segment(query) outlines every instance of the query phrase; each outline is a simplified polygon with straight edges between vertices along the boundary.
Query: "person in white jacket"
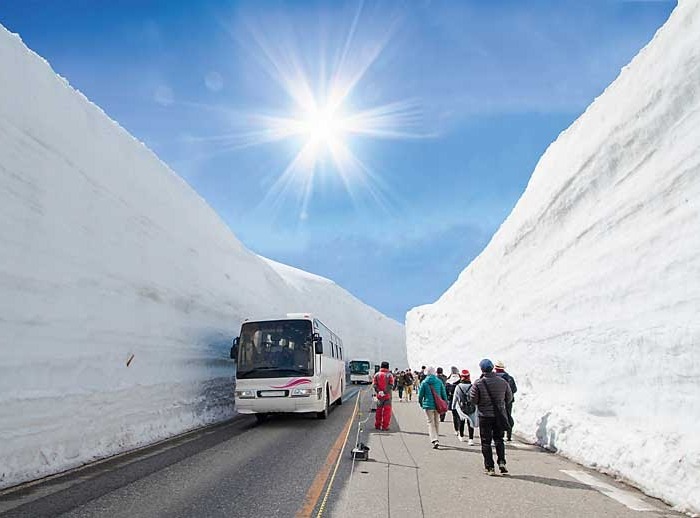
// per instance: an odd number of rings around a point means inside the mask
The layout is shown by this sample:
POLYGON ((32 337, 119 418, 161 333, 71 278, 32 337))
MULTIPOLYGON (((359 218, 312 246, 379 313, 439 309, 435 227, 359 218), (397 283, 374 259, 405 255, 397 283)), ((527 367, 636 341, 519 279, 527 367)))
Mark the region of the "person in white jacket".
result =
POLYGON ((467 425, 468 431, 468 445, 473 446, 474 429, 478 426, 477 410, 475 405, 471 403, 469 396, 469 392, 471 388, 470 372, 465 369, 461 371, 459 382, 456 384, 451 405, 455 433, 462 442, 465 440, 464 433, 465 424, 467 425))

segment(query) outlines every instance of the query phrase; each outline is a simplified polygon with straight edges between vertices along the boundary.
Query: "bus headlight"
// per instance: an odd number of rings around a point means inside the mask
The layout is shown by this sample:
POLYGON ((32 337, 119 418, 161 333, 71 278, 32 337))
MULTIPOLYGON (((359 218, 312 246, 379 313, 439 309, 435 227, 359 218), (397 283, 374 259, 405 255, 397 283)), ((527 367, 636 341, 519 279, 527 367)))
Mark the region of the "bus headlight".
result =
POLYGON ((240 399, 244 399, 255 398, 255 391, 253 390, 236 390, 235 392, 235 396, 240 399))
POLYGON ((308 397, 314 395, 316 391, 316 389, 312 388, 293 388, 291 396, 294 397, 308 397))

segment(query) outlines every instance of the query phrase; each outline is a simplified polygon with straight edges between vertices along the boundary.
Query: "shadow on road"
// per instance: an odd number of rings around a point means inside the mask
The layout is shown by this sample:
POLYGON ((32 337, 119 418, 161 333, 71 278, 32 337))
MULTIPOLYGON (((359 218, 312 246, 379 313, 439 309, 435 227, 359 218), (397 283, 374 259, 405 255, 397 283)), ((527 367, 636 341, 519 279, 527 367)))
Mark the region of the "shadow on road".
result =
POLYGON ((438 451, 443 450, 451 450, 458 451, 466 453, 476 454, 481 455, 481 450, 474 447, 470 448, 451 446, 440 444, 438 451))
POLYGON ((592 490, 592 488, 588 485, 577 482, 558 479, 544 477, 531 475, 509 475, 508 478, 532 482, 549 486, 569 489, 592 490))
POLYGON ((427 436, 430 435, 426 432, 415 432, 404 430, 399 429, 400 432, 404 434, 413 435, 427 436))

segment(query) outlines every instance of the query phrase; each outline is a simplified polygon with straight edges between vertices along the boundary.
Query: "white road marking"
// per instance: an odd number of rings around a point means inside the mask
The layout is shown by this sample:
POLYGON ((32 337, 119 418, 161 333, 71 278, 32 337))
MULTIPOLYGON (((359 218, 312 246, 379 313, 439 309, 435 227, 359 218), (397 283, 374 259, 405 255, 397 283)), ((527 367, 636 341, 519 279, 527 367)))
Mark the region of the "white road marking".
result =
POLYGON ((632 493, 618 488, 604 482, 583 471, 567 470, 560 470, 560 471, 577 480, 597 490, 603 494, 617 501, 632 510, 639 511, 658 511, 660 510, 645 502, 641 499, 632 493))
POLYGON ((342 397, 342 401, 345 402, 354 397, 361 389, 357 389, 357 390, 347 393, 346 393, 345 397, 342 397))

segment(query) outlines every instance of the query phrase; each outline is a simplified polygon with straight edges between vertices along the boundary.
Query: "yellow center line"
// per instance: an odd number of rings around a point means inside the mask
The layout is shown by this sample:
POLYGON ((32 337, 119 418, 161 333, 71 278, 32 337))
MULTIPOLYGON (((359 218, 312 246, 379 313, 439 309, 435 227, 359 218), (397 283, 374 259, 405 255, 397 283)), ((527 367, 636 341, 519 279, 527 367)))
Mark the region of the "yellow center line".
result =
POLYGON ((358 391, 355 405, 352 413, 338 437, 331 448, 325 462, 314 479, 305 497, 304 502, 301 508, 296 514, 296 518, 311 518, 328 479, 331 474, 331 470, 335 461, 335 468, 333 472, 332 478, 327 490, 317 517, 320 517, 327 500, 331 487, 339 466, 343 451, 348 440, 354 418, 358 410, 359 398, 359 391, 358 391))

